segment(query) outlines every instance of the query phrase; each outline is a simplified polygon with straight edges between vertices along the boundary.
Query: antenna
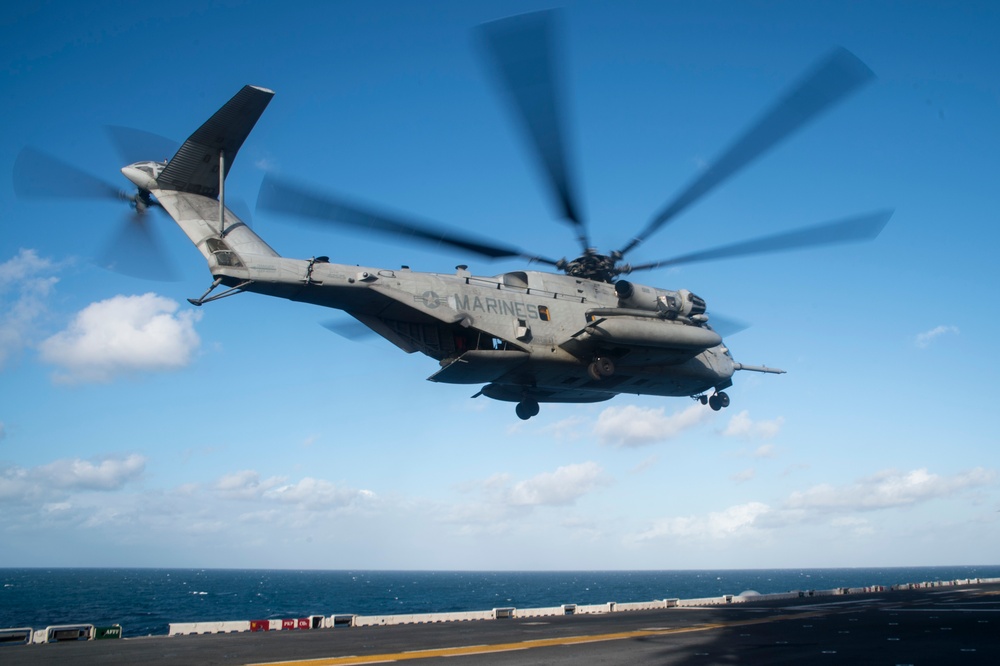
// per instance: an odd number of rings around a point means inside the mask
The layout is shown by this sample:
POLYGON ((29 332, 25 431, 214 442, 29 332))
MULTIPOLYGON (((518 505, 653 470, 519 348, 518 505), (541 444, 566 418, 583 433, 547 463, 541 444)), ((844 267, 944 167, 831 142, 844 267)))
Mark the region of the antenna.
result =
POLYGON ((225 192, 224 188, 225 182, 225 154, 223 149, 220 149, 219 154, 219 210, 220 232, 220 236, 225 236, 225 192))

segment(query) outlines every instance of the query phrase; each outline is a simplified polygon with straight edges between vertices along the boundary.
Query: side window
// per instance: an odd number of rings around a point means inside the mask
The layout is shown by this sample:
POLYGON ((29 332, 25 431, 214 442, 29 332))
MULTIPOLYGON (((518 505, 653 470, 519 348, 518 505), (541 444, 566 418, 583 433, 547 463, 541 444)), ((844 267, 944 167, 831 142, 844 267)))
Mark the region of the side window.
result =
POLYGON ((550 316, 549 309, 545 306, 538 306, 537 310, 538 310, 539 319, 543 321, 550 321, 550 316))

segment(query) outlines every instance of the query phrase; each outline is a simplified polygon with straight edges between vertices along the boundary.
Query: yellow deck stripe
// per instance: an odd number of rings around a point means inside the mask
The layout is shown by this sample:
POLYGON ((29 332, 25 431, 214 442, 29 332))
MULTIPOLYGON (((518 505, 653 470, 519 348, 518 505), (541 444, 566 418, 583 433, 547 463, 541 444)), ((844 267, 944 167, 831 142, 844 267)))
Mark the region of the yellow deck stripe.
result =
POLYGON ((783 615, 721 623, 704 624, 687 627, 626 631, 614 633, 529 640, 520 642, 458 647, 439 648, 408 652, 336 657, 272 662, 263 662, 248 666, 347 666, 364 664, 387 663, 429 658, 474 655, 559 646, 574 645, 645 637, 697 632, 729 627, 745 626, 789 619, 804 619, 826 614, 820 611, 805 613, 783 615))

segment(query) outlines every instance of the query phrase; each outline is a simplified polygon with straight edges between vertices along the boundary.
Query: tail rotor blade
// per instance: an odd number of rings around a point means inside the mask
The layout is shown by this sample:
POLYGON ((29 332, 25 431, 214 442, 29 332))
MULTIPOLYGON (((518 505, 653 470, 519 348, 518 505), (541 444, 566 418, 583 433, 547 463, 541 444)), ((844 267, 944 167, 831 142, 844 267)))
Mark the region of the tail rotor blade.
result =
POLYGON ((25 147, 16 158, 13 169, 13 184, 15 193, 19 198, 36 199, 59 198, 102 199, 120 199, 120 190, 111 184, 86 172, 75 166, 32 147, 25 147))
POLYGON ((480 33, 501 92, 508 100, 546 177, 548 186, 558 206, 560 215, 574 227, 585 251, 590 245, 586 226, 573 184, 562 103, 565 96, 553 46, 555 27, 553 10, 510 17, 482 25, 480 33))
POLYGON ((152 214, 127 214, 123 219, 118 232, 111 240, 99 257, 99 262, 103 267, 118 273, 141 279, 157 281, 176 281, 176 274, 162 246, 154 235, 150 219, 152 214))
POLYGON ((861 61, 847 50, 839 48, 818 65, 819 66, 793 87, 766 113, 724 152, 717 160, 674 199, 657 213, 644 230, 629 242, 619 253, 624 255, 668 223, 689 206, 774 146, 874 78, 873 72, 861 61))
POLYGON ((122 126, 108 125, 104 128, 124 165, 142 161, 165 161, 171 159, 178 151, 180 144, 172 140, 150 132, 122 126))

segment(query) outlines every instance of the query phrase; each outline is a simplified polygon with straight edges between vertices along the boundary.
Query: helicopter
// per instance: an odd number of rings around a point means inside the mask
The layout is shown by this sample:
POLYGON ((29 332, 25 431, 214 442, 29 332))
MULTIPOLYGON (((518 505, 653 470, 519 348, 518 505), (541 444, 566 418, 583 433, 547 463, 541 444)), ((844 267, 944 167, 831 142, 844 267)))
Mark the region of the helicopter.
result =
MULTIPOLYGON (((173 219, 205 258, 213 280, 202 296, 187 299, 195 307, 247 292, 340 309, 406 353, 419 352, 440 362, 430 382, 482 386, 473 396, 515 403, 517 416, 524 421, 540 413, 540 403, 597 403, 623 393, 692 398, 718 412, 731 404, 727 392, 737 371, 782 374, 784 370, 734 361, 703 298, 685 289, 672 290, 643 285, 624 278, 631 273, 696 262, 874 239, 893 215, 889 209, 632 266, 623 259, 703 196, 775 145, 874 78, 870 69, 850 52, 838 48, 815 67, 619 249, 604 253, 592 247, 572 176, 560 112, 559 80, 553 57, 554 13, 547 11, 501 19, 479 27, 497 81, 540 167, 559 214, 575 234, 581 249, 577 258, 550 258, 457 230, 348 201, 326 191, 266 173, 258 195, 257 210, 443 245, 487 259, 521 259, 551 270, 515 270, 492 276, 476 276, 463 264, 448 274, 337 263, 323 255, 301 260, 280 256, 226 202, 225 181, 240 149, 275 94, 269 89, 247 84, 184 142, 169 161, 137 161, 120 169, 137 190, 130 195, 77 170, 58 180, 63 192, 124 199, 135 212, 132 223, 142 230, 149 210, 159 207, 173 219)), ((24 197, 52 193, 31 174, 73 167, 33 149, 24 149, 15 166, 15 190, 24 197)))

